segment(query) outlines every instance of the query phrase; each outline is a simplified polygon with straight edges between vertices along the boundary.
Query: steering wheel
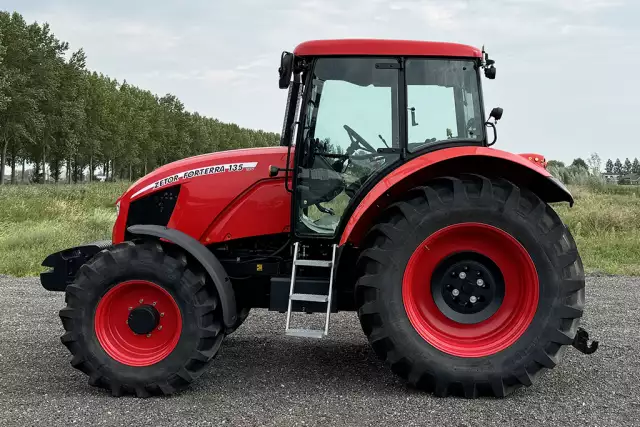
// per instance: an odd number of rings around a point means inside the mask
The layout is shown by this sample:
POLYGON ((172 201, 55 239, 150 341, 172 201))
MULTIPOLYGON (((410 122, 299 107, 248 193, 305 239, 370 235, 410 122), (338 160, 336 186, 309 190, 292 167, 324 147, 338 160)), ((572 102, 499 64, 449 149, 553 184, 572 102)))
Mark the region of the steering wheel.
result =
POLYGON ((351 143, 345 154, 350 155, 354 152, 359 148, 360 148, 371 153, 377 153, 377 150, 373 147, 362 137, 356 132, 352 128, 345 124, 344 127, 351 141, 351 143))

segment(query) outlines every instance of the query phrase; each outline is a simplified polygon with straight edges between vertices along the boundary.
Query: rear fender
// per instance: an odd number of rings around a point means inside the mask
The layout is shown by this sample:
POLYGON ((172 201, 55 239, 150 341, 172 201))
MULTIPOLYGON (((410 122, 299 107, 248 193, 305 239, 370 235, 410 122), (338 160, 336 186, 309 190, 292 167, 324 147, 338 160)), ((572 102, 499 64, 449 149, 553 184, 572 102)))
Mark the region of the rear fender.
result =
POLYGON ((402 197, 403 193, 438 176, 455 176, 466 173, 474 173, 489 177, 507 179, 519 187, 529 189, 544 201, 549 203, 566 201, 573 205, 574 199, 566 187, 539 163, 528 160, 529 155, 523 156, 485 147, 464 146, 437 150, 412 159, 391 172, 372 187, 353 209, 341 235, 340 246, 349 243, 357 246, 377 217, 386 207, 402 197))
POLYGON ((235 324, 237 317, 235 294, 230 280, 223 267, 214 254, 197 240, 190 236, 178 230, 156 225, 133 225, 126 230, 131 234, 138 236, 150 236, 161 239, 164 239, 178 246, 187 252, 201 264, 208 274, 215 285, 220 301, 222 308, 223 320, 226 327, 230 328, 235 324))

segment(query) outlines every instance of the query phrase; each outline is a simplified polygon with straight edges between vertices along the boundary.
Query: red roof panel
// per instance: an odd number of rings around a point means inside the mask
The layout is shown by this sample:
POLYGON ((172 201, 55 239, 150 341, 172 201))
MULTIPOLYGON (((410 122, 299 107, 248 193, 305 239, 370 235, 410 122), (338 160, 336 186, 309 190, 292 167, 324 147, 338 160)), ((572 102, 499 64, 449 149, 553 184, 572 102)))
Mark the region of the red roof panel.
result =
POLYGON ((321 56, 344 55, 375 55, 388 56, 392 55, 405 56, 436 56, 481 58, 482 54, 480 50, 471 46, 455 43, 420 41, 373 39, 341 39, 337 40, 318 40, 303 42, 295 48, 294 53, 298 56, 321 56))

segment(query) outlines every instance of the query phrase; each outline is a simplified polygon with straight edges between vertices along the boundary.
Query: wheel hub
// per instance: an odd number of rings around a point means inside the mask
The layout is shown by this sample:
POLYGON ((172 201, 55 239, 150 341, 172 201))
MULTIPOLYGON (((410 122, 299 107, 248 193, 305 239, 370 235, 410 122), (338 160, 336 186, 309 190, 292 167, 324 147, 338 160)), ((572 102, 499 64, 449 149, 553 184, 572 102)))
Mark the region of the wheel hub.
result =
POLYGON ((516 238, 500 228, 484 223, 467 222, 450 225, 432 233, 417 246, 406 267, 403 278, 403 302, 410 322, 420 336, 436 349, 453 356, 472 358, 495 354, 509 347, 524 334, 535 316, 539 300, 539 281, 535 265, 528 252, 516 238), (464 264, 449 271, 456 263, 465 260, 479 262, 490 274, 474 279, 477 287, 479 279, 490 290, 495 289, 492 302, 479 312, 466 314, 456 311, 444 301, 444 287, 454 279, 451 275, 454 271, 459 279, 462 272, 466 278, 468 271, 464 271, 464 264))
POLYGON ((149 334, 158 326, 160 318, 160 314, 153 305, 142 305, 130 311, 127 324, 132 331, 137 334, 149 334))
POLYGON ((175 349, 181 336, 182 328, 182 315, 177 302, 169 291, 159 284, 145 280, 130 280, 116 284, 105 293, 97 304, 94 321, 95 334, 104 351, 114 360, 128 366, 150 366, 163 360, 175 349))
POLYGON ((436 269, 432 277, 431 284, 432 295, 437 306, 444 315, 457 322, 467 324, 478 323, 488 318, 496 312, 500 306, 504 297, 504 280, 500 271, 493 261, 486 257, 477 253, 468 252, 456 254, 444 259, 436 269))

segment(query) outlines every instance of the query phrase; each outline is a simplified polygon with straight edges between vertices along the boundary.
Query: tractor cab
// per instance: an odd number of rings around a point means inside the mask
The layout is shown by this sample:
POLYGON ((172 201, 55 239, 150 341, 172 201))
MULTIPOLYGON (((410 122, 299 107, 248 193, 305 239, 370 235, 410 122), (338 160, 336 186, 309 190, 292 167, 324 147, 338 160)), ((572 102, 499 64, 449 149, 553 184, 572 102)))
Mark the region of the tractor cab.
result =
POLYGON ((302 43, 292 53, 284 52, 281 58, 280 87, 290 89, 281 144, 291 147, 296 146, 293 173, 293 210, 292 227, 297 237, 314 237, 335 238, 343 227, 347 212, 379 178, 402 163, 423 153, 447 146, 466 145, 486 145, 479 72, 484 65, 482 52, 472 47, 446 43, 369 40, 328 40, 302 43))

